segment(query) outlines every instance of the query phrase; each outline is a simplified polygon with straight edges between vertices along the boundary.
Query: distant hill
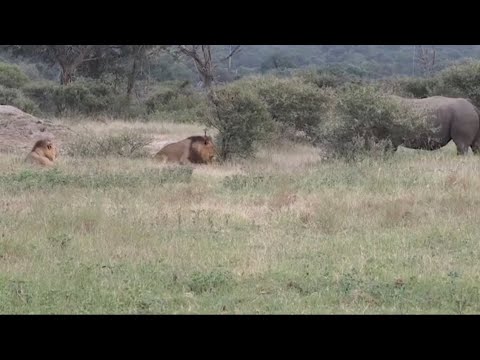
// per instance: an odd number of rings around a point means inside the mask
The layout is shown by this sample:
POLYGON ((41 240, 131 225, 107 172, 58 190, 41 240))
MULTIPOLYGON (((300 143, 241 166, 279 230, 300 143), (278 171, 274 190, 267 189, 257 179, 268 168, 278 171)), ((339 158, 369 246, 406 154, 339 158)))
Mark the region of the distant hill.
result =
MULTIPOLYGON (((255 73, 265 73, 271 71, 300 68, 314 67, 319 68, 334 68, 356 75, 373 79, 392 76, 405 75, 423 75, 421 63, 417 58, 422 48, 430 50, 435 48, 435 62, 431 72, 434 73, 454 63, 469 59, 480 59, 480 45, 437 45, 433 47, 428 45, 423 46, 403 45, 242 45, 240 51, 234 55, 230 64, 232 72, 226 72, 229 62, 219 60, 226 57, 229 52, 229 45, 213 45, 213 57, 217 64, 217 76, 219 81, 230 81, 244 75, 255 73)), ((153 81, 160 82, 174 80, 198 80, 198 74, 191 59, 180 60, 166 53, 151 58, 143 65, 139 79, 145 79, 148 75, 153 81)), ((61 70, 59 66, 46 63, 38 58, 23 58, 19 56, 14 56, 0 46, 0 61, 17 64, 33 80, 40 80, 44 79, 58 81, 61 70)), ((123 76, 130 71, 129 61, 109 65, 108 61, 102 65, 105 72, 115 72, 123 76)), ((98 78, 99 71, 93 73, 89 70, 94 67, 85 65, 79 69, 79 74, 89 77, 98 78)))
MULTIPOLYGON (((374 77, 397 75, 414 75, 414 45, 408 45, 243 45, 241 51, 234 58, 232 62, 232 68, 245 69, 256 72, 269 68, 268 63, 271 58, 275 57, 292 67, 318 66, 323 67, 335 66, 349 69, 362 75, 374 77)), ((480 45, 434 45, 436 53, 434 70, 438 71, 456 61, 469 58, 480 58, 480 45)), ((224 54, 228 54, 228 46, 217 46, 217 52, 224 54)), ((418 57, 420 47, 416 46, 415 50, 418 57)), ((430 45, 423 45, 424 48, 431 49, 430 45)), ((420 69, 417 61, 417 76, 420 69)))

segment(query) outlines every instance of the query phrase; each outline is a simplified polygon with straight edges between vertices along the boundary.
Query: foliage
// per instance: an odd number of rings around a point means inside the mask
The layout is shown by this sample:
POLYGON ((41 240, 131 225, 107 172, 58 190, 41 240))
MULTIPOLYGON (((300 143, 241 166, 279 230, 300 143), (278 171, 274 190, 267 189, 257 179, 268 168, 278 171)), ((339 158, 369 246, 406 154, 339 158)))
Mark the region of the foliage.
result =
POLYGON ((212 97, 212 115, 207 121, 207 125, 216 128, 219 132, 216 142, 221 158, 225 160, 233 156, 246 157, 253 155, 257 145, 269 139, 273 131, 273 122, 268 112, 266 105, 261 101, 253 90, 245 86, 234 84, 219 89, 212 97))
POLYGON ((121 97, 106 83, 99 81, 81 79, 66 85, 61 85, 51 82, 41 82, 35 83, 25 88, 25 94, 38 104, 42 112, 49 114, 53 113, 57 115, 72 114, 84 114, 89 115, 102 113, 113 112, 121 97))
POLYGON ((430 130, 427 123, 416 113, 400 105, 395 99, 372 86, 357 86, 353 85, 343 90, 336 105, 336 109, 329 120, 317 129, 317 137, 316 142, 324 145, 336 155, 350 159, 355 159, 366 154, 387 154, 405 139, 415 134, 425 133, 430 130))
POLYGON ((320 125, 326 114, 331 108, 333 92, 324 89, 320 89, 297 78, 285 79, 280 79, 272 77, 266 77, 257 80, 257 85, 259 97, 266 103, 268 111, 273 120, 279 124, 282 133, 286 133, 290 128, 294 131, 304 131, 308 137, 312 136, 314 129, 320 125))
POLYGON ((29 82, 29 78, 22 72, 18 65, 0 62, 0 85, 1 85, 7 88, 19 89, 29 82))
POLYGON ((480 106, 480 61, 467 61, 467 62, 449 67, 444 70, 437 75, 438 81, 432 92, 434 95, 455 96, 465 97, 473 101, 475 105, 480 106))
POLYGON ((32 101, 23 95, 23 94, 19 89, 7 88, 1 85, 0 86, 0 105, 8 105, 16 107, 25 112, 35 114, 39 112, 37 105, 32 101))

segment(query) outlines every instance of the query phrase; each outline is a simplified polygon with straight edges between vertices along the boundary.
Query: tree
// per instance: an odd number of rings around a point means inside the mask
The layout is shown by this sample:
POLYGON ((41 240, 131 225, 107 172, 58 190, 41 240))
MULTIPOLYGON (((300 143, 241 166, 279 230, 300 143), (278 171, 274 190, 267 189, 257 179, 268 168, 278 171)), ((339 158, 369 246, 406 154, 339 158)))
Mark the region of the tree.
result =
POLYGON ((260 68, 261 72, 266 72, 272 69, 279 69, 294 68, 295 66, 289 57, 280 53, 277 52, 271 55, 263 61, 260 68))
POLYGON ((167 48, 169 45, 125 45, 124 49, 132 59, 131 71, 129 71, 127 83, 127 98, 131 100, 131 94, 135 84, 138 74, 139 69, 147 58, 167 48))
POLYGON ((420 65, 423 71, 424 75, 429 76, 431 75, 433 71, 435 66, 436 56, 436 51, 434 47, 430 49, 425 48, 421 45, 420 48, 416 56, 416 59, 420 65))
POLYGON ((204 88, 210 88, 214 80, 212 59, 211 52, 211 45, 179 45, 180 51, 185 55, 191 58, 193 61, 196 69, 201 78, 204 88))
MULTIPOLYGON (((211 45, 179 45, 178 48, 182 54, 186 55, 193 60, 196 69, 202 80, 203 87, 209 89, 215 81, 214 73, 215 65, 212 60, 212 56, 211 45)), ((225 61, 231 59, 232 56, 240 50, 240 44, 235 46, 231 46, 229 53, 226 57, 219 61, 225 61)))
POLYGON ((59 66, 61 70, 60 78, 60 82, 63 86, 73 81, 74 81, 76 72, 79 66, 83 63, 94 59, 95 50, 102 45, 15 45, 10 47, 10 48, 14 54, 46 61, 47 63, 60 65, 59 66))
POLYGON ((229 45, 229 54, 226 59, 228 59, 228 71, 231 72, 232 64, 232 59, 234 54, 240 51, 241 47, 240 45, 229 45))
POLYGON ((91 60, 91 56, 95 47, 94 45, 49 45, 46 52, 50 52, 60 66, 61 70, 60 83, 63 85, 69 84, 74 80, 76 71, 79 65, 86 61, 91 60))

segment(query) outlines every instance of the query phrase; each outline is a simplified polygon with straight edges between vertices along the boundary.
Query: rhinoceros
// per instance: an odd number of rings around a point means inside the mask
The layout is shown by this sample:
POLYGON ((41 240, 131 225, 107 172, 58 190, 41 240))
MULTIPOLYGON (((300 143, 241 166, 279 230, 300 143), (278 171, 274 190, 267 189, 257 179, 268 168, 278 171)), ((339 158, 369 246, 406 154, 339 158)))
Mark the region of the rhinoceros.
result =
POLYGON ((393 96, 399 103, 406 106, 414 111, 419 110, 422 115, 432 127, 432 131, 427 134, 412 134, 412 136, 407 138, 399 139, 392 136, 392 141, 395 148, 401 145, 405 147, 413 149, 436 150, 448 144, 451 139, 455 143, 458 155, 466 155, 470 146, 475 154, 480 154, 480 111, 468 100, 464 98, 455 98, 440 96, 436 96, 419 99, 402 98, 397 96, 393 96))

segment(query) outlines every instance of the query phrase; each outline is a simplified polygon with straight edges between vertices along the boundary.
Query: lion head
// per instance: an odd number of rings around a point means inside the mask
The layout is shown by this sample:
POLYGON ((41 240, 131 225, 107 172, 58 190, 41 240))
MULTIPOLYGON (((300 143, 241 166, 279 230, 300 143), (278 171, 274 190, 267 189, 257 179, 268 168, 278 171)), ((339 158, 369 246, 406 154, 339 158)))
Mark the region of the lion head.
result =
POLYGON ((192 162, 201 163, 211 163, 216 156, 217 155, 217 151, 212 139, 210 136, 204 135, 206 136, 194 136, 190 137, 191 141, 191 150, 190 157, 192 162))
POLYGON ((53 165, 54 161, 58 158, 59 153, 58 148, 52 140, 48 139, 43 139, 36 141, 32 149, 28 155, 26 159, 31 162, 42 165, 53 165))

